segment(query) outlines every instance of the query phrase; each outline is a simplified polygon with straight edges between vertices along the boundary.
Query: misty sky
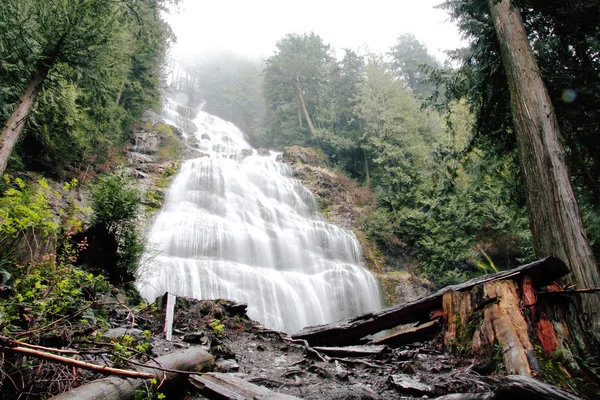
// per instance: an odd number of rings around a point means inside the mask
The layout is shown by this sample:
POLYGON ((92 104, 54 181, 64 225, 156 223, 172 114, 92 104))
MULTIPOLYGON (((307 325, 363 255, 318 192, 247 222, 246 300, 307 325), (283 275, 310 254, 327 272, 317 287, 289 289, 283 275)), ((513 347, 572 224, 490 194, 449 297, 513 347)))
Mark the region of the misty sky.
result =
POLYGON ((458 31, 445 12, 432 8, 444 0, 366 0, 362 1, 348 0, 302 0, 298 1, 278 0, 183 0, 179 13, 171 13, 168 19, 178 37, 175 53, 195 53, 213 49, 230 50, 253 56, 269 56, 274 52, 276 42, 287 33, 301 33, 313 31, 338 50, 346 47, 357 49, 366 44, 373 52, 386 52, 394 43, 398 35, 410 32, 427 45, 430 52, 441 60, 445 59, 442 50, 458 48, 461 43, 458 31))

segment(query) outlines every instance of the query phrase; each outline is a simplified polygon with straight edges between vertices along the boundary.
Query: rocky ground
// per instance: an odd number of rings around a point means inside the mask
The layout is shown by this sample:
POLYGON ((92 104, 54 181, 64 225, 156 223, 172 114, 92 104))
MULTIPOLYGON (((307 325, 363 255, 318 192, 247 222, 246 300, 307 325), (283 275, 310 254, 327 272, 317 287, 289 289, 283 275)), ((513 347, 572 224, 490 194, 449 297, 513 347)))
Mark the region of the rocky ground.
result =
MULTIPOLYGON (((397 399, 434 398, 452 393, 477 393, 490 392, 497 387, 501 379, 495 375, 482 375, 482 366, 474 367, 471 360, 445 354, 437 350, 435 343, 415 343, 396 349, 387 348, 378 355, 369 357, 335 357, 309 347, 301 341, 294 341, 284 333, 267 329, 248 319, 245 313, 245 307, 224 300, 206 301, 178 298, 173 327, 173 340, 169 342, 161 338, 163 313, 156 309, 148 308, 136 316, 136 334, 147 328, 153 331, 151 355, 156 356, 190 346, 204 346, 217 357, 216 371, 228 373, 275 391, 305 399, 397 399)), ((183 398, 187 400, 205 399, 189 387, 166 395, 170 398, 183 398)), ((119 329, 128 329, 127 316, 122 315, 124 323, 119 329)))

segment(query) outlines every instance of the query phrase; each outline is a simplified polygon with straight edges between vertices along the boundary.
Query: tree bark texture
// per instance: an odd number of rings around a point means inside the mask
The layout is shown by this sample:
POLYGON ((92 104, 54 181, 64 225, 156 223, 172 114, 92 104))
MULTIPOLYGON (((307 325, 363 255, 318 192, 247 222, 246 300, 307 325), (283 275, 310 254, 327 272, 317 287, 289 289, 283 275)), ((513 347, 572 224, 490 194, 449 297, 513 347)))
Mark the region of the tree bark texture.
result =
MULTIPOLYGON (((600 276, 596 260, 588 241, 569 175, 564 148, 561 139, 557 118, 525 31, 518 8, 509 0, 488 0, 501 49, 501 53, 510 88, 512 114, 518 142, 525 181, 528 187, 528 198, 535 250, 538 257, 555 256, 563 260, 572 270, 572 282, 578 289, 600 287, 600 276)), ((596 343, 600 343, 600 296, 585 293, 581 298, 582 319, 596 343)))
POLYGON ((46 65, 41 65, 30 77, 24 94, 20 98, 18 103, 9 118, 0 135, 0 176, 4 173, 10 156, 17 142, 25 124, 25 122, 42 88, 43 83, 51 68, 46 65))

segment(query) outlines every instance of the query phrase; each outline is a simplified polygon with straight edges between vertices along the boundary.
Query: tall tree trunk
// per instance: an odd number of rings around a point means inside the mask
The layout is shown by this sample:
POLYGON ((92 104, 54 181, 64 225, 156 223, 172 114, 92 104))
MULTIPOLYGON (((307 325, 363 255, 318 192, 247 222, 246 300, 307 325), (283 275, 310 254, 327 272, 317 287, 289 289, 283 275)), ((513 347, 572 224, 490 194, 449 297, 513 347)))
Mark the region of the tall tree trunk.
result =
POLYGON ((46 64, 41 64, 31 75, 24 93, 20 98, 16 107, 13 111, 8 120, 0 135, 0 176, 4 173, 10 156, 16 144, 35 101, 42 88, 42 85, 50 70, 50 66, 46 64))
POLYGON ((365 171, 366 184, 370 189, 370 173, 367 155, 367 152, 364 148, 363 151, 363 156, 365 171))
MULTIPOLYGON (((570 179, 556 115, 526 34, 518 8, 509 0, 488 0, 500 46, 503 63, 507 75, 510 88, 512 114, 517 136, 525 181, 528 187, 528 199, 536 256, 558 256, 572 269, 571 279, 577 288, 600 288, 600 276, 596 260, 588 241, 570 179)), ((582 320, 597 341, 600 337, 600 296, 593 294, 585 294, 581 296, 582 320)))
POLYGON ((315 129, 309 114, 304 100, 302 91, 300 83, 300 78, 298 73, 297 72, 296 81, 296 87, 298 91, 299 95, 299 97, 307 124, 310 132, 313 137, 316 135, 315 129))

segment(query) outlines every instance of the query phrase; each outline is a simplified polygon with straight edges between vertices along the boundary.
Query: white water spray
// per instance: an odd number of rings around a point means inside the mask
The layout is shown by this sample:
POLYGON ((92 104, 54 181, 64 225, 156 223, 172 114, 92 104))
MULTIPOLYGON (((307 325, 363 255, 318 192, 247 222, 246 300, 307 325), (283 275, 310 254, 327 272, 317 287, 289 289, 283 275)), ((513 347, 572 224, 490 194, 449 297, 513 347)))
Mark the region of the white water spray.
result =
MULTIPOLYGON (((294 179, 290 167, 276 160, 276 154, 261 157, 244 139, 242 132, 232 124, 201 111, 193 121, 198 131, 186 133, 196 137, 201 157, 185 162, 168 191, 164 207, 156 217, 149 235, 149 251, 141 267, 137 285, 143 297, 150 301, 167 292, 178 295, 202 299, 225 298, 247 303, 249 316, 268 327, 293 333, 306 326, 320 324, 351 317, 382 308, 377 281, 361 264, 361 249, 353 233, 326 222, 320 217, 314 195, 294 179)), ((179 116, 170 112, 169 122, 180 125, 179 116)))

